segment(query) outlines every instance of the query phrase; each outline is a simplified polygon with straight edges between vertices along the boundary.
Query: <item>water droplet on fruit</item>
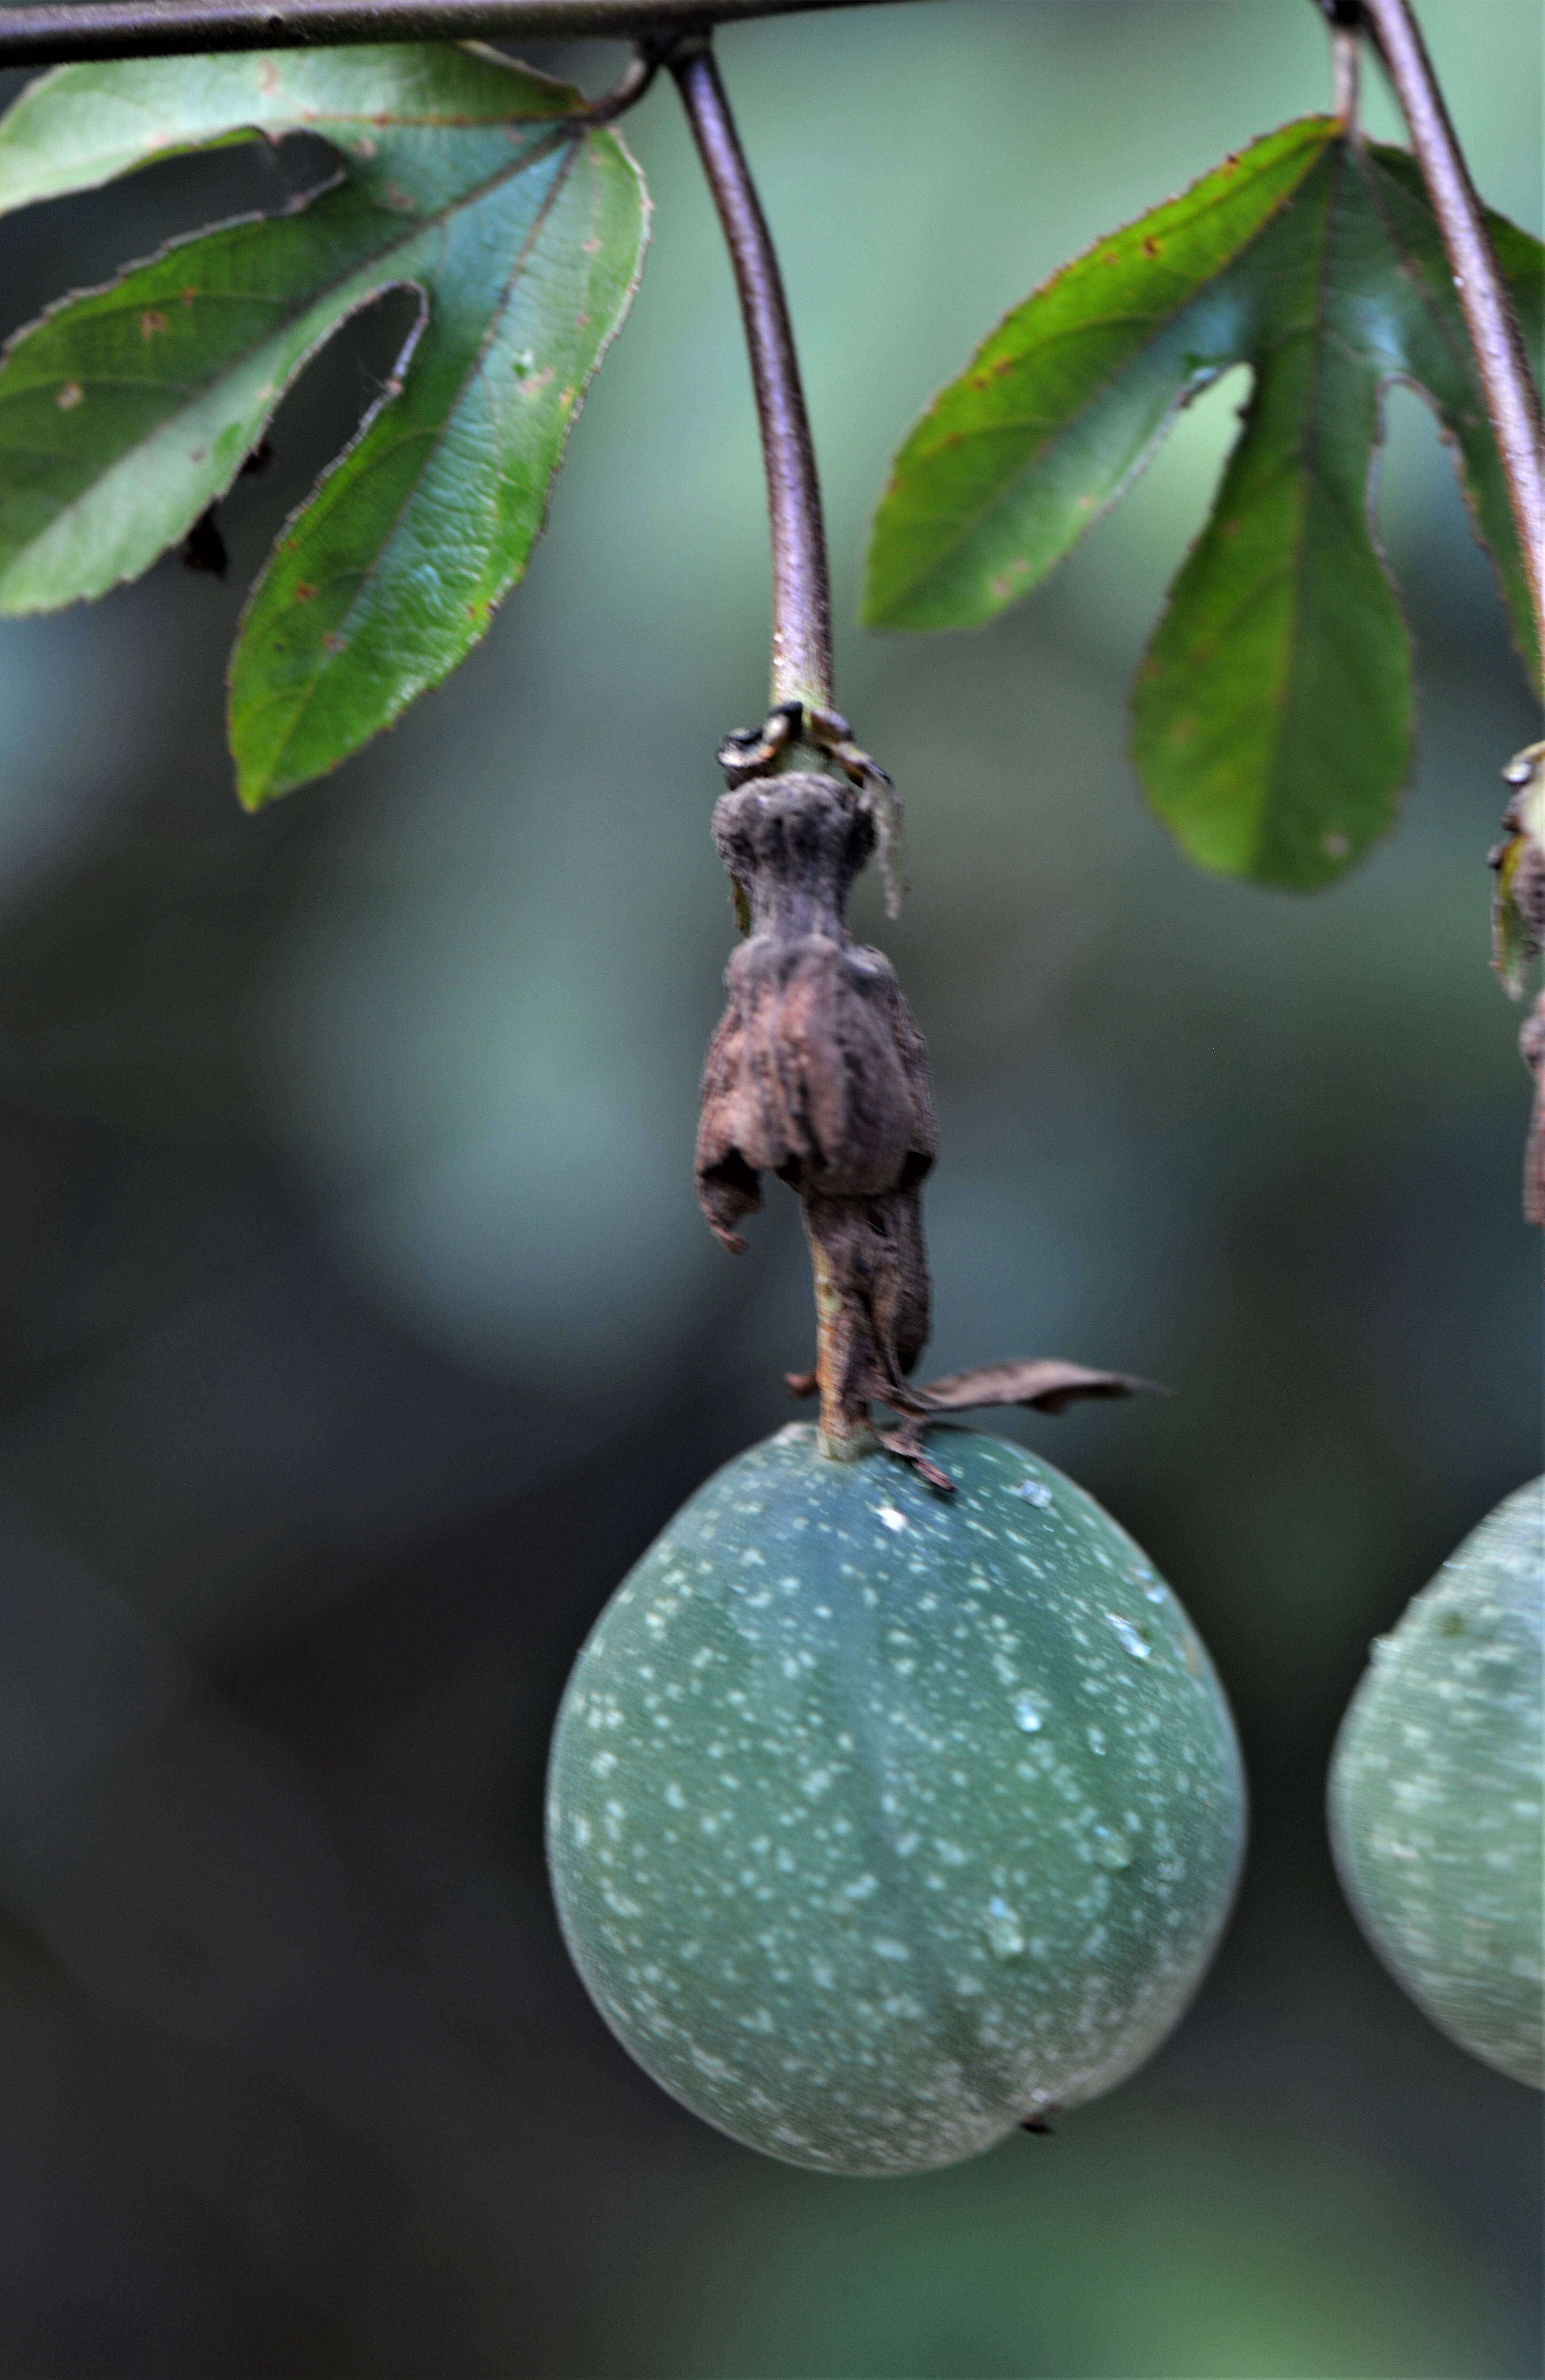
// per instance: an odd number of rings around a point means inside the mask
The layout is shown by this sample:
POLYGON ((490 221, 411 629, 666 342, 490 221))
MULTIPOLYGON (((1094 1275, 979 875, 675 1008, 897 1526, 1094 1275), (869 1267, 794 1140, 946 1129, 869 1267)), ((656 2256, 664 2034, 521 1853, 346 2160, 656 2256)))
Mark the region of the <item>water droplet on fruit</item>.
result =
POLYGON ((906 1516, 894 1507, 886 1505, 876 1508, 877 1517, 888 1528, 896 1532, 904 1531, 909 1525, 906 1516))
POLYGON ((1042 1713, 1032 1696, 1026 1692, 1016 1696, 1013 1706, 1015 1725, 1024 1733, 1032 1734, 1040 1731, 1044 1724, 1042 1713))
POLYGON ((1394 1649, 1393 1635, 1386 1634, 1374 1638, 1370 1647, 1370 1660, 1376 1663, 1385 1660, 1394 1649))
POLYGON ((1132 1848, 1128 1839, 1118 1831, 1102 1823, 1096 1823, 1092 1830, 1097 1863, 1107 1870, 1117 1871, 1129 1865, 1133 1856, 1132 1848))
POLYGON ((1091 1725, 1086 1730, 1087 1738, 1091 1751, 1097 1756, 1103 1755, 1105 1750, 1106 1741, 1104 1731, 1096 1726, 1091 1725))
POLYGON ((1139 1628, 1122 1614, 1106 1613, 1107 1621, 1124 1649, 1135 1658, 1145 1660, 1151 1658, 1153 1648, 1139 1628))
POLYGON ((1021 1956, 1026 1949, 1026 1939, 1017 1914, 1000 1896, 994 1896, 988 1905, 984 1925, 989 1947, 994 1955, 1002 1960, 1021 1956))
POLYGON ((1028 1477, 1013 1491, 1036 1508, 1044 1510, 1049 1508, 1053 1501, 1052 1490, 1044 1483, 1032 1477, 1028 1477))

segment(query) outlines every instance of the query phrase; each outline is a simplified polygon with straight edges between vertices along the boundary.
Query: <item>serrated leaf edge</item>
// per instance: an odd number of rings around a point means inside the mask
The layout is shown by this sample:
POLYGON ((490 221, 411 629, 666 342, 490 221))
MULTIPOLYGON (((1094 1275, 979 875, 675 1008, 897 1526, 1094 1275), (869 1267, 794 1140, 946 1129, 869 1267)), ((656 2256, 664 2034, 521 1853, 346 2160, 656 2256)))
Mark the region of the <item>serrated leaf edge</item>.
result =
MULTIPOLYGON (((284 521, 244 601, 225 674, 228 740, 237 770, 237 795, 244 808, 254 813, 302 786, 331 774, 390 726, 414 702, 443 683, 475 645, 482 642, 505 598, 521 584, 537 543, 546 532, 554 484, 567 455, 570 440, 597 371, 625 322, 641 281, 645 259, 652 236, 653 204, 643 173, 616 126, 582 130, 573 140, 570 165, 555 179, 505 285, 504 294, 477 354, 479 363, 534 238, 551 208, 582 146, 590 140, 610 140, 637 186, 641 213, 637 255, 614 321, 577 387, 544 496, 541 515, 525 561, 507 587, 489 600, 478 629, 461 655, 395 706, 389 719, 334 757, 324 768, 274 784, 272 771, 260 788, 252 784, 236 754, 230 704, 235 693, 235 671, 250 616, 289 534, 320 497, 325 485, 348 460, 392 396, 385 394, 372 406, 343 449, 335 455, 284 521)), ((429 301, 426 296, 425 307, 392 375, 400 378, 428 321, 429 301)), ((449 407, 433 444, 437 448, 453 410, 449 407)), ((397 522, 412 497, 408 496, 398 509, 397 522)))
MULTIPOLYGON (((1009 321, 1044 298, 1066 277, 1209 182, 1228 164, 1296 127, 1325 128, 1321 152, 1342 132, 1338 118, 1327 115, 1293 118, 1199 175, 1180 190, 1161 200, 1131 220, 1101 236, 1058 267, 1025 297, 1006 308, 961 368, 940 385, 893 453, 887 480, 870 513, 867 550, 872 552, 880 512, 892 492, 902 458, 949 395, 976 370, 1009 321)), ((1091 509, 1079 537, 1110 512, 1148 467, 1179 414, 1222 374, 1211 372, 1181 392, 1118 485, 1103 504, 1091 509)), ((1221 270, 1230 272, 1275 222, 1313 168, 1314 160, 1221 270)), ((894 622, 875 612, 866 589, 860 617, 863 626, 908 633, 908 624, 894 622)), ((1200 286, 1180 301, 1167 316, 1156 318, 1155 336, 1171 323, 1201 294, 1200 286)), ((1114 386, 1130 366, 1130 359, 1091 392, 1090 405, 1114 386)), ((971 526, 978 526, 1002 499, 1001 492, 985 501, 971 526)), ((1045 582, 1044 577, 1022 589, 1000 608, 1006 609, 1045 582)), ((920 582, 922 575, 901 592, 909 595, 920 582)), ((1031 460, 1035 462, 1052 442, 1048 440, 1031 460)))

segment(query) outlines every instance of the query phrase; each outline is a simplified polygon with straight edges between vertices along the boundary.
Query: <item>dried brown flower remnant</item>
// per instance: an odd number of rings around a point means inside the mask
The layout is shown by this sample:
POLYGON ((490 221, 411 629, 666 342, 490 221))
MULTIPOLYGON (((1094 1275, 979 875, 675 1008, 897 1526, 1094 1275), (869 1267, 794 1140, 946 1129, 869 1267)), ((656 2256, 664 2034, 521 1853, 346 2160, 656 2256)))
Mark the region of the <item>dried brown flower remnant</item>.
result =
POLYGON ((896 1427, 880 1434, 883 1446, 913 1464, 931 1484, 947 1489, 953 1484, 923 1452, 923 1432, 948 1415, 982 1407, 1016 1406, 1058 1415, 1070 1403, 1086 1399, 1123 1398, 1145 1391, 1166 1396, 1170 1391, 1135 1376, 1095 1369, 1059 1358, 1027 1359, 1008 1358, 937 1378, 914 1388, 904 1385, 890 1399, 902 1417, 896 1427))
POLYGON ((742 1246, 734 1226, 762 1202, 758 1175, 771 1172, 807 1199, 879 1198, 915 1189, 933 1162, 936 1136, 924 1049, 890 964, 879 951, 853 944, 844 917, 849 887, 875 847, 874 822, 848 787, 825 775, 801 772, 750 782, 722 797, 714 814, 715 844, 749 905, 751 933, 732 956, 727 975, 730 1001, 706 1061, 696 1164, 699 1193, 708 1221, 727 1246, 742 1246))
POLYGON ((726 971, 730 1000, 706 1061, 696 1159, 698 1191, 707 1220, 729 1249, 744 1246, 735 1225, 761 1204, 760 1174, 771 1172, 802 1196, 816 1276, 825 1428, 834 1439, 857 1441, 866 1429, 867 1398, 884 1394, 913 1366, 927 1338, 930 1296, 918 1188, 935 1159, 936 1133, 924 1046, 889 963, 880 952, 853 943, 845 922, 849 888, 875 846, 875 823, 862 795, 832 774, 795 771, 741 783, 721 798, 714 816, 715 844, 745 902, 751 929, 726 971))
POLYGON ((889 963, 880 952, 853 944, 845 923, 848 892, 877 840, 871 791, 816 771, 738 781, 715 809, 714 836, 750 929, 726 971, 730 1000, 706 1060, 696 1161, 699 1196, 711 1227, 732 1252, 744 1247, 735 1225, 761 1204, 761 1174, 771 1172, 801 1196, 815 1278, 819 1369, 790 1379, 796 1395, 820 1390, 822 1439, 828 1453, 846 1456, 879 1442, 944 1494, 954 1483, 923 1450, 923 1432, 947 1414, 983 1405, 1021 1404, 1054 1413, 1079 1397, 1129 1395, 1149 1383, 1059 1360, 998 1362, 913 1389, 907 1380, 928 1338, 930 1294, 920 1189, 935 1154, 935 1123, 924 1047, 889 963), (871 1399, 891 1406, 899 1422, 875 1433, 868 1418, 871 1399))

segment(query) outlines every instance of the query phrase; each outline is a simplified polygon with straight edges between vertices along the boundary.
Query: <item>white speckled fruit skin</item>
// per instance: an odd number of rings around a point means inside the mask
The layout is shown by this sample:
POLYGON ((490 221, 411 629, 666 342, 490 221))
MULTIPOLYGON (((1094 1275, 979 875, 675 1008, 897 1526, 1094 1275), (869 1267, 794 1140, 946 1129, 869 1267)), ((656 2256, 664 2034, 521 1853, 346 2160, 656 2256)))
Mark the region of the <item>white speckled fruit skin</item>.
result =
POLYGON ((789 1427, 726 1465, 684 1506, 611 1598, 576 1663, 558 1720, 549 1770, 549 1853, 560 1917, 579 1973, 618 2037, 655 2079, 707 2121, 772 2156, 828 2172, 890 2176, 947 2165, 986 2149, 1029 2115, 1105 2091, 1150 2055, 1190 1998, 1225 1921, 1242 1857, 1246 1801, 1237 1747, 1224 1693, 1187 1618, 1133 1541, 1072 1481, 1015 1444, 964 1431, 937 1432, 931 1444, 959 1485, 946 1500, 888 1456, 828 1462, 804 1424, 789 1427))
POLYGON ((1392 1635, 1380 1640, 1341 1728, 1330 1775, 1332 1847, 1346 1892, 1370 1942, 1404 1988, 1434 2022, 1474 2055, 1527 2084, 1545 2086, 1545 1836, 1542 1832, 1545 1671, 1545 1478, 1518 1489, 1485 1519, 1408 1607, 1392 1635))

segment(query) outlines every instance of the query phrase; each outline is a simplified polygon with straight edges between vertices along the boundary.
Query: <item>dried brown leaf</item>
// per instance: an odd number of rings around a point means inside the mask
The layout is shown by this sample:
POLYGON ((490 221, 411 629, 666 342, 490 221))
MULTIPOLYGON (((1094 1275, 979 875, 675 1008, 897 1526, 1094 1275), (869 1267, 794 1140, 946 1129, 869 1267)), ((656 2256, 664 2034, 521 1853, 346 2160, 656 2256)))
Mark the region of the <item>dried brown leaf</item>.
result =
POLYGON ((1141 1392, 1171 1393, 1159 1385, 1138 1377, 1094 1369, 1061 1359, 1004 1359, 923 1382, 911 1392, 918 1406, 939 1413, 990 1406, 1026 1406, 1055 1415, 1080 1399, 1123 1397, 1141 1392))

